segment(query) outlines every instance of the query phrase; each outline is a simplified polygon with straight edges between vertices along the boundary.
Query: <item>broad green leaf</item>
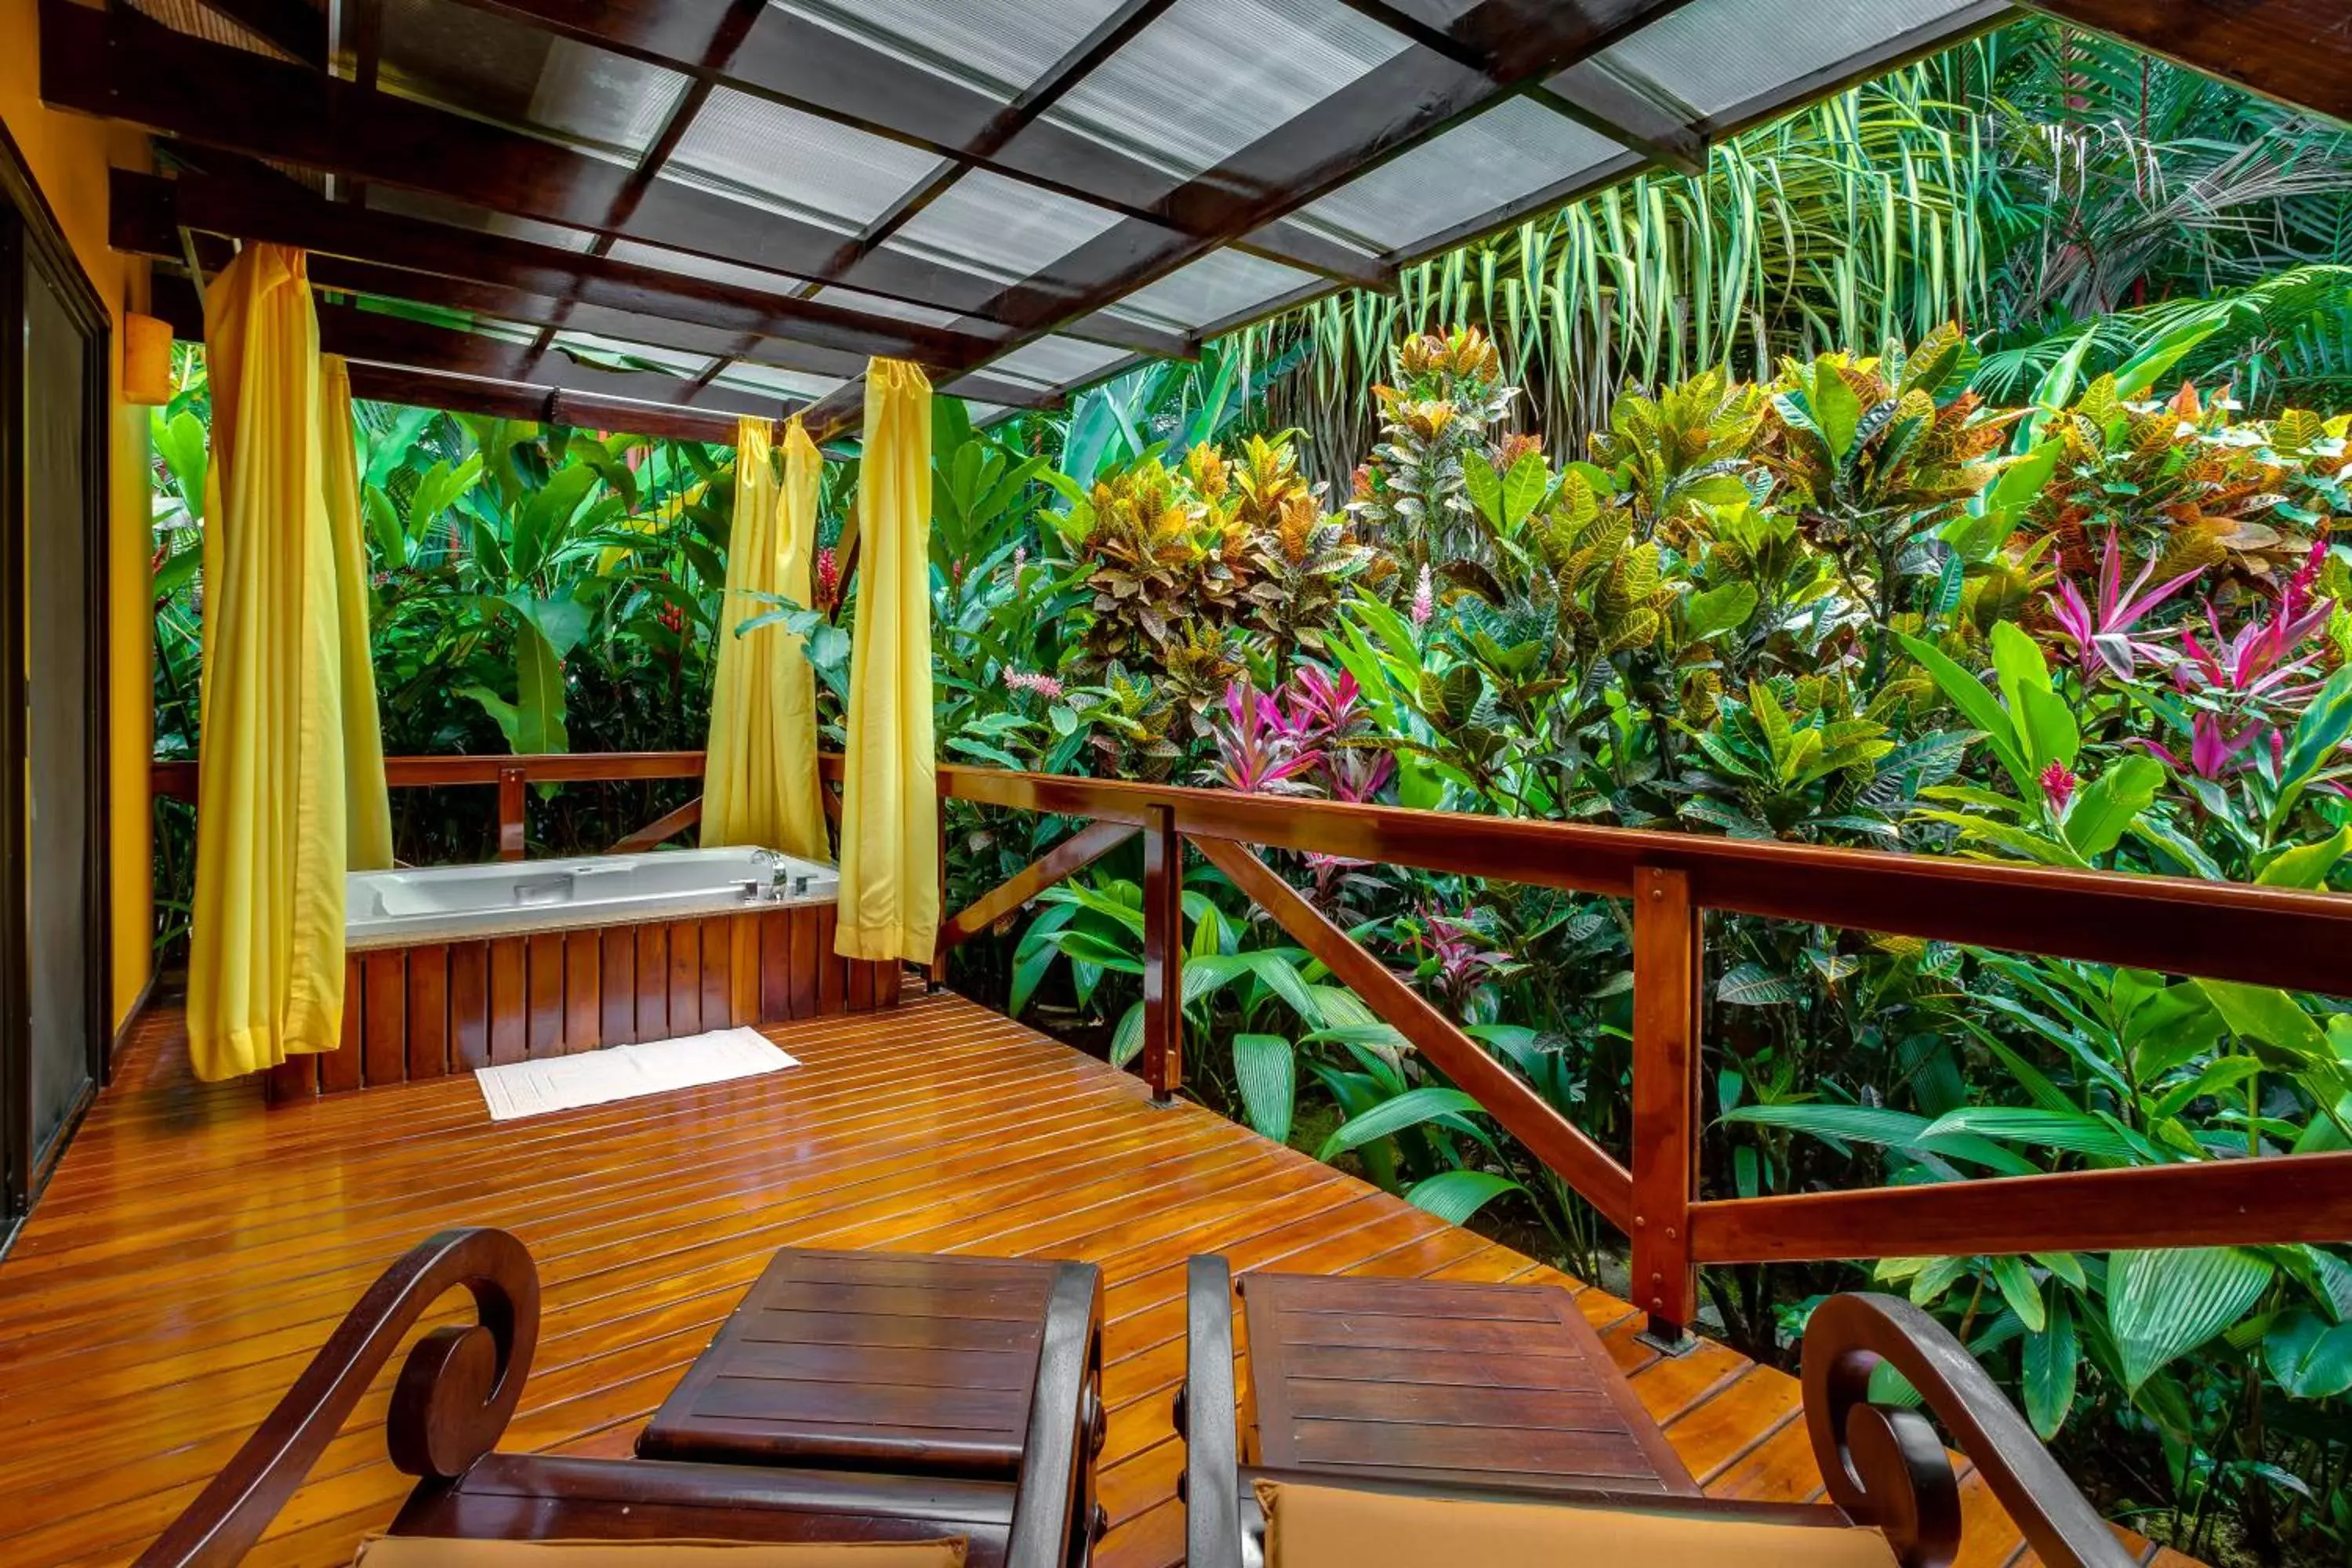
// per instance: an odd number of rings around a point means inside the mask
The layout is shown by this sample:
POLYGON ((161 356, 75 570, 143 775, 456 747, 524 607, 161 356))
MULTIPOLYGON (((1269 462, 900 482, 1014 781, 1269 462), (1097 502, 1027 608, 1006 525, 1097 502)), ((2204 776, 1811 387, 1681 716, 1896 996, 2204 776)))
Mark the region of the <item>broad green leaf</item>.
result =
POLYGON ((2128 1391, 2136 1394, 2158 1369, 2196 1349, 2235 1323, 2258 1302, 2273 1279, 2273 1266, 2259 1253, 2240 1247, 2117 1251, 2109 1259, 2107 1312, 2110 1330, 2128 1391))
POLYGON ((1322 1026, 1326 1020, 1313 994, 1293 960, 1280 952, 1260 952, 1245 955, 1258 978, 1297 1014, 1301 1020, 1310 1028, 1322 1026))
POLYGON ((2080 1347, 2069 1297, 2057 1292, 2050 1306, 2047 1325, 2042 1331, 2027 1335, 2021 1346, 2021 1384, 2025 1412, 2036 1431, 2046 1442, 2056 1437, 2072 1408, 2078 1386, 2080 1347))
POLYGON ((1460 462, 1464 493, 1478 514, 1497 530, 1504 528, 1504 480, 1482 454, 1472 452, 1464 455, 1460 462))
POLYGON ((1109 1050, 1109 1059, 1113 1066, 1124 1067, 1131 1063, 1142 1049, 1144 1015, 1142 1002, 1133 1003, 1115 1028, 1109 1050))
POLYGON ((1689 596, 1682 603, 1685 638, 1692 643, 1706 642, 1745 625, 1759 601, 1757 588, 1746 581, 1733 581, 1689 596))
POLYGON ((1522 1184, 1507 1177, 1488 1172, 1464 1169, 1443 1172, 1415 1184, 1404 1194, 1407 1201, 1449 1224, 1458 1226, 1465 1224, 1485 1205, 1507 1193, 1526 1191, 1522 1184))
POLYGON ((1328 1163, 1340 1153, 1435 1119, 1484 1113, 1476 1100, 1458 1089, 1432 1086, 1411 1089, 1349 1120, 1332 1132, 1318 1152, 1318 1158, 1328 1163))
POLYGON ((2082 790, 2067 814, 2062 829, 2068 842, 2085 858, 2111 851, 2130 826, 2152 802, 2166 775, 2164 766, 2152 757, 2136 754, 2119 760, 2082 790))
POLYGON ((1850 456, 1864 411, 1859 397, 1834 367, 1824 362, 1816 362, 1808 387, 1808 400, 1815 426, 1822 437, 1832 462, 1843 463, 1850 456))
POLYGON ((2038 771, 2029 766, 2019 745, 2016 729, 2006 712, 1978 679, 1933 645, 1915 637, 1900 636, 1905 648, 1927 670, 1944 694, 1956 704, 1971 725, 1983 732, 2025 801, 2036 798, 2039 788, 2038 771))
POLYGON ((1743 962, 1726 973, 1717 984, 1717 999, 1731 1005, 1759 1006, 1791 1004, 1800 998, 1799 989, 1788 976, 1775 973, 1754 962, 1743 962))
POLYGON ((2263 1356, 2272 1374, 2287 1393, 2299 1398, 2324 1399, 2352 1390, 2352 1323, 2329 1323, 2315 1313, 2300 1309, 2284 1315, 2273 1324, 2263 1341, 2263 1356))
MULTIPOLYGON (((1502 524, 1507 531, 1517 529, 1542 502, 1550 487, 1551 479, 1548 465, 1539 454, 1530 452, 1521 457, 1501 479, 1499 499, 1502 524)), ((1465 458, 1465 479, 1469 462, 1465 458)))
POLYGON ((2275 854, 2264 864, 2254 880, 2260 885, 2305 889, 2321 889, 2336 865, 2352 849, 2352 826, 2345 826, 2330 837, 2311 843, 2291 847, 2275 854))
POLYGON ((2034 1108, 1978 1107, 1952 1111, 1930 1123, 1922 1135, 1933 1148, 1933 1139, 1948 1133, 1967 1132, 2007 1142, 2068 1152, 2126 1163, 2138 1163, 2139 1152, 2131 1140, 2112 1124, 2086 1112, 2034 1108))
POLYGON ((2229 1031, 2269 1065, 2288 1072, 2333 1066, 2333 1053, 2325 1034, 2289 994, 2278 989, 2231 982, 2201 981, 2195 982, 2212 1003, 2229 1031))
POLYGON ((2273 817, 2291 805, 2305 784, 2333 759, 2348 736, 2352 736, 2352 665, 2336 670, 2308 705, 2294 728, 2280 763, 2281 801, 2273 817))
MULTIPOLYGON (((2053 690, 2044 654, 2032 637, 2011 621, 2001 621, 1995 626, 1990 638, 1996 672, 2021 750, 2036 776, 2053 762, 2071 768, 2080 749, 2079 727, 2070 706, 2053 690)), ((2020 786, 2028 800, 2037 796, 2020 786)))
POLYGON ((1996 1286, 2005 1301, 2029 1333, 2040 1333, 2047 1326, 2047 1316, 2039 1286, 2021 1258, 2006 1255, 1989 1258, 1988 1264, 1996 1286))
POLYGON ((1278 1143, 1288 1141, 1293 1119, 1297 1069, 1292 1043, 1279 1037, 1261 1034, 1238 1034, 1232 1038, 1232 1048, 1237 1083, 1251 1126, 1262 1135, 1278 1143))

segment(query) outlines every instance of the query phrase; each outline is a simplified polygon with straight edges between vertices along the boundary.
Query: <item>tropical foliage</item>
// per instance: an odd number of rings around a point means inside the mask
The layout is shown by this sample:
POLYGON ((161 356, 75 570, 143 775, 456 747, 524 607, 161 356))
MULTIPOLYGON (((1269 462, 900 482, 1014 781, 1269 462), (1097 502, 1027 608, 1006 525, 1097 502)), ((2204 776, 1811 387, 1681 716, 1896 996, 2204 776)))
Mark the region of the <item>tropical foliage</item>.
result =
MULTIPOLYGON (((2352 891, 2352 558, 2335 532, 2352 482, 2352 187, 2341 134, 2049 24, 2029 21, 1717 148, 1706 180, 1651 177, 1409 272, 1399 298, 1343 297, 991 432, 938 405, 931 568, 941 758, 1313 798, 2352 891)), ((2243 1158, 2352 1147, 2352 1014, 2341 999, 1720 916, 1707 928, 1704 1170, 1718 1196, 2243 1158)), ((371 406, 361 435, 388 751, 690 748, 702 739, 734 458, 730 451, 371 406)), ((1821 1293, 1871 1279, 1942 1313, 2117 1516, 2207 1559, 2340 1561, 2352 1545, 2352 1258, 2339 1247, 1886 1260, 1867 1268, 1747 1266, 1707 1272, 1706 1328, 1758 1358, 1788 1360, 1821 1293)), ((1212 870, 1187 873, 1183 1005, 1195 1093, 1259 1130, 1605 1282, 1622 1243, 1589 1207, 1212 870)), ((1614 901, 1318 856, 1273 857, 1277 870, 1605 1147, 1629 1143, 1630 914, 1614 901)), ((959 954, 956 983, 1121 1061, 1141 1042, 1142 900, 1133 855, 1113 855, 959 954)), ((158 728, 165 752, 193 750, 205 407, 194 365, 158 423, 158 728)), ((841 537, 855 458, 835 454, 814 604, 774 607, 804 634, 834 727, 848 637, 841 537)), ((950 803, 951 907, 1027 865, 1074 825, 950 803)), ((530 835, 550 849, 600 846, 676 802, 632 790, 535 801, 530 835)), ((476 858, 488 832, 454 794, 399 797, 405 858, 476 858)), ((165 834, 163 902, 186 896, 165 834)))

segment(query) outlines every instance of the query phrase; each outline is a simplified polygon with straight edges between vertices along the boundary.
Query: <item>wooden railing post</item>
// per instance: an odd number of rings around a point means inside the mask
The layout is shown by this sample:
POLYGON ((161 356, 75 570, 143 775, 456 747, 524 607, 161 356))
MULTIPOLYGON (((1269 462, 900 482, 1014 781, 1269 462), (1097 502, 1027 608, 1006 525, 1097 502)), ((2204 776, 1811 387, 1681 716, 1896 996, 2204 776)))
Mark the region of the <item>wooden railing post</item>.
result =
POLYGON ((1643 866, 1635 872, 1633 935, 1633 1153, 1634 1215, 1632 1237, 1632 1294, 1649 1317, 1649 1338, 1665 1346, 1682 1346, 1696 1311, 1697 1282, 1690 1239, 1690 1214, 1697 1182, 1701 990, 1703 983, 1702 912, 1692 901, 1688 875, 1682 871, 1643 866))
POLYGON ((1175 830, 1172 810, 1155 805, 1147 812, 1150 821, 1143 833, 1144 879, 1143 1072, 1156 1101, 1168 1101, 1181 1084, 1182 1018, 1181 962, 1184 943, 1181 914, 1182 841, 1175 830))
POLYGON ((501 860, 520 860, 526 858, 525 811, 527 773, 520 766, 500 766, 497 777, 498 797, 498 854, 501 860))

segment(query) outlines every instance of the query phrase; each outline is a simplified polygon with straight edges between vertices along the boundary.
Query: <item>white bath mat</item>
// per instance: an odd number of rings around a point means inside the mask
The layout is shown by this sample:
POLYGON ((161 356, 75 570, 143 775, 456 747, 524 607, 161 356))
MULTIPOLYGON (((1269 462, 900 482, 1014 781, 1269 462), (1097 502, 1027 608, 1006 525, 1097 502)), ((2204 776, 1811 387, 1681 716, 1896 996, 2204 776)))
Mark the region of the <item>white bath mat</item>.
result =
POLYGON ((492 1121, 504 1121, 770 1073, 800 1065, 795 1059, 750 1027, 732 1027, 691 1036, 476 1069, 476 1076, 492 1121))

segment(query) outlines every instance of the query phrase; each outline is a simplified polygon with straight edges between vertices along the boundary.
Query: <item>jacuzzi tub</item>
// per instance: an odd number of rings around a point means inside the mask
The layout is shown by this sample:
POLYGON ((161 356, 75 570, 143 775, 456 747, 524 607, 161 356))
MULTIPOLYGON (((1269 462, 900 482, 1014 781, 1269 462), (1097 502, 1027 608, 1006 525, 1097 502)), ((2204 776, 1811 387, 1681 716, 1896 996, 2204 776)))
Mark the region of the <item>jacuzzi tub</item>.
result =
POLYGON ((639 922, 678 916, 834 902, 838 886, 834 868, 756 847, 718 848, 352 873, 347 879, 346 947, 354 952, 413 943, 639 922))

